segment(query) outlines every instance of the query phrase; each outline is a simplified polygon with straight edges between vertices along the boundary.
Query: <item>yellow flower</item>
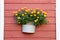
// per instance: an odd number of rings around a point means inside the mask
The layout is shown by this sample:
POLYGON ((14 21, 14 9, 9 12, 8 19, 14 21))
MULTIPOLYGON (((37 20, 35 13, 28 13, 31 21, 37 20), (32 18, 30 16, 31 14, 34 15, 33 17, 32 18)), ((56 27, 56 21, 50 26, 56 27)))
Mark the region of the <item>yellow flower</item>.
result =
POLYGON ((40 14, 40 12, 37 12, 37 14, 40 14))
POLYGON ((24 16, 24 14, 21 15, 24 16))
POLYGON ((37 19, 36 19, 37 21, 39 20, 37 19))
POLYGON ((46 15, 43 16, 46 17, 46 15))
POLYGON ((30 13, 33 14, 33 12, 30 13))
POLYGON ((39 20, 37 19, 35 20, 33 21, 36 22, 39 20))
POLYGON ((17 18, 20 19, 20 17, 17 18))
POLYGON ((15 16, 19 15, 17 14, 16 12, 15 16))
POLYGON ((36 14, 33 15, 36 16, 36 14))
POLYGON ((26 12, 25 14, 27 14, 26 12))
POLYGON ((34 15, 29 15, 32 17, 34 15))
POLYGON ((39 18, 38 16, 37 18, 39 18))
POLYGON ((34 20, 34 22, 37 22, 37 20, 34 20))

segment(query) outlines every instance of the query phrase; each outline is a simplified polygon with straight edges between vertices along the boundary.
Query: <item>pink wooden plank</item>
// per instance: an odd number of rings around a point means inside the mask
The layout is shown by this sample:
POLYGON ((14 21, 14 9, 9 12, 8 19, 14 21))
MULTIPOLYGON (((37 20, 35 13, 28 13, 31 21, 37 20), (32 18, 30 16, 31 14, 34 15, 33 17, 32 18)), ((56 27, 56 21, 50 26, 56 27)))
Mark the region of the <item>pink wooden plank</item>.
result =
POLYGON ((5 4, 5 10, 18 10, 23 7, 31 8, 35 9, 33 8, 37 8, 45 10, 55 10, 55 4, 5 4))
POLYGON ((46 38, 42 38, 38 37, 40 38, 5 38, 5 40, 54 40, 56 39, 46 38))
POLYGON ((3 2, 8 3, 56 3, 55 0, 16 0, 18 1, 14 0, 6 0, 3 2))
MULTIPOLYGON (((56 27, 55 29, 56 25, 54 24, 48 24, 44 25, 40 25, 36 27, 36 30, 39 31, 50 31, 54 30, 55 32, 56 27)), ((5 24, 4 28, 5 27, 4 29, 6 30, 10 30, 13 31, 13 30, 17 31, 21 31, 22 30, 22 26, 17 24, 5 24)))
POLYGON ((37 37, 44 37, 55 38, 55 31, 47 31, 49 32, 43 31, 36 31, 35 34, 24 34, 20 31, 5 31, 4 36, 5 34, 5 38, 8 37, 25 37, 23 38, 28 37, 32 37, 30 38, 37 37))
POLYGON ((4 9, 5 7, 4 11, 5 9, 5 18, 4 22, 5 20, 4 27, 5 27, 4 30, 5 30, 4 33, 4 40, 56 40, 55 35, 56 35, 55 31, 56 29, 56 25, 55 22, 56 24, 55 20, 56 22, 55 18, 56 19, 55 15, 55 11, 51 11, 54 10, 55 10, 56 6, 55 8, 55 2, 56 4, 55 0, 23 0, 25 1, 21 0, 6 0, 4 1, 5 3, 4 7, 5 5, 4 9), (47 18, 49 21, 49 23, 45 25, 39 25, 36 29, 36 30, 35 34, 24 34, 21 32, 22 28, 21 30, 21 25, 17 25, 15 22, 13 15, 13 13, 16 9, 16 11, 20 9, 21 8, 23 7, 26 7, 34 9, 35 8, 37 8, 42 9, 46 11, 47 9, 47 14, 48 12, 47 17, 47 18), (12 12, 12 10, 13 10, 13 11, 12 12), (49 12, 49 10, 50 10, 50 11, 49 12), (40 28, 40 26, 41 26, 41 27, 40 28))
MULTIPOLYGON (((4 19, 5 23, 16 23, 14 17, 5 17, 5 21, 4 19)), ((47 20, 49 20, 49 23, 55 23, 55 19, 57 18, 47 17, 47 20)))
MULTIPOLYGON (((46 11, 47 13, 47 17, 51 16, 50 17, 55 17, 55 11, 46 11), (52 14, 53 15, 51 15, 51 14, 52 14)), ((16 11, 5 11, 4 13, 6 14, 3 16, 14 16, 14 13, 12 13, 16 11)), ((17 11, 18 11, 18 10, 17 9, 17 11)))

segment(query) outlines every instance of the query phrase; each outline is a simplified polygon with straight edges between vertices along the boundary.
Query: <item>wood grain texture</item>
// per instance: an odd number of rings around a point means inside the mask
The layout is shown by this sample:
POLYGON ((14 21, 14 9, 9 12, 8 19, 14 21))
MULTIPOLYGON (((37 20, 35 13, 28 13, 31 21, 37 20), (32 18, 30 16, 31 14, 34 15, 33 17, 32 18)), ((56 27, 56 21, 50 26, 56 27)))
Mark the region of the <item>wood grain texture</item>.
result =
POLYGON ((56 0, 4 0, 4 7, 5 5, 4 10, 4 40, 56 40, 56 36, 55 38, 56 34, 55 30, 56 32, 56 12, 55 14, 56 8, 55 10, 56 6, 55 7, 56 3, 56 0), (14 13, 12 13, 21 9, 19 8, 24 8, 22 7, 33 8, 31 9, 37 8, 41 9, 47 12, 48 14, 47 13, 47 18, 49 21, 49 23, 45 25, 45 24, 37 26, 36 29, 36 30, 35 34, 26 34, 22 33, 22 25, 20 25, 16 24, 15 20, 14 19, 14 13))
POLYGON ((55 10, 55 4, 5 4, 5 10, 18 10, 23 7, 32 8, 32 9, 37 8, 44 10, 55 10))
POLYGON ((13 38, 5 38, 5 40, 54 40, 56 39, 46 38, 39 38, 41 37, 37 38, 15 38, 11 37, 13 38))
POLYGON ((55 32, 53 31, 47 31, 49 32, 43 31, 36 31, 36 33, 34 34, 24 34, 20 31, 6 31, 5 33, 5 37, 44 37, 55 38, 55 32))
POLYGON ((14 0, 5 0, 5 3, 9 4, 7 3, 13 3, 11 4, 16 3, 14 4, 21 3, 19 4, 24 3, 31 3, 29 4, 33 3, 37 3, 35 4, 40 3, 55 3, 55 0, 16 0, 18 1, 14 0))
MULTIPOLYGON (((47 25, 43 24, 45 25, 40 25, 36 27, 36 30, 39 31, 55 31, 56 27, 55 29, 55 24, 45 24, 47 25)), ((17 24, 14 24, 10 23, 12 24, 5 23, 5 30, 10 31, 10 30, 13 31, 21 31, 22 29, 21 30, 22 26, 17 24)))

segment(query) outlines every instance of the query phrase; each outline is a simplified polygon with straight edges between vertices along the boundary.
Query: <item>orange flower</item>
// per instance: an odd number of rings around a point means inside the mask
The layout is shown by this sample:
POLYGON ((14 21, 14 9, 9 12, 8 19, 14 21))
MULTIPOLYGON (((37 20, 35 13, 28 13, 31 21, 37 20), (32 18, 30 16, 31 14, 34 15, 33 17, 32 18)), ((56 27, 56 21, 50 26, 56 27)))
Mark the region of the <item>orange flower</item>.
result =
POLYGON ((47 15, 47 12, 42 12, 46 15, 47 15))
POLYGON ((42 12, 43 12, 43 10, 39 10, 42 12))
POLYGON ((24 10, 27 12, 28 12, 28 10, 24 10))
POLYGON ((31 11, 29 10, 31 9, 28 9, 24 11, 28 12, 31 11))
POLYGON ((35 9, 34 11, 33 9, 33 13, 36 13, 35 9))
POLYGON ((21 8, 21 10, 24 10, 24 8, 21 8))
POLYGON ((16 11, 14 12, 12 13, 19 13, 16 11))
POLYGON ((27 9, 29 11, 32 9, 27 9))
POLYGON ((17 10, 15 13, 14 11, 15 16, 19 15, 16 13, 18 13, 17 10))
POLYGON ((38 10, 40 8, 36 8, 33 10, 38 10))

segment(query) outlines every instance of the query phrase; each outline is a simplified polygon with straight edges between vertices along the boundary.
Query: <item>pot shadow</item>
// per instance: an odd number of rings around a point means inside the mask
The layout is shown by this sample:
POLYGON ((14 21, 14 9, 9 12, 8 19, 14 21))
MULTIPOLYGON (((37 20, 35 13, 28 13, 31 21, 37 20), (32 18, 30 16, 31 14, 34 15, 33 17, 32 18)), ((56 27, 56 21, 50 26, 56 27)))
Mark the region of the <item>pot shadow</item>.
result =
POLYGON ((28 34, 32 35, 30 34, 34 34, 36 33, 32 33, 22 32, 24 34, 30 35, 28 34))

